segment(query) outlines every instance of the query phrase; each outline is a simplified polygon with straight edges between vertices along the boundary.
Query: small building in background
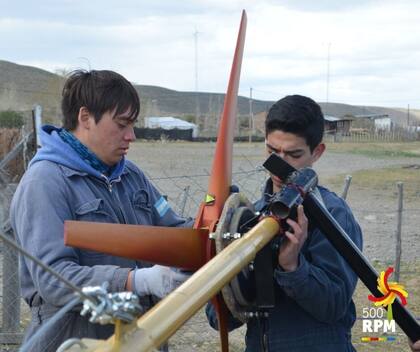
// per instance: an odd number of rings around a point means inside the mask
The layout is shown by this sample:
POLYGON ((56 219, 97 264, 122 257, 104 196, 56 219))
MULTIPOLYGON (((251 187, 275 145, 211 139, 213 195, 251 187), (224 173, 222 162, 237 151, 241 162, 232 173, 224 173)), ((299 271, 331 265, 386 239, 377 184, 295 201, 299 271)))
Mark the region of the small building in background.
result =
POLYGON ((341 118, 328 115, 324 115, 325 125, 325 132, 326 134, 330 134, 349 135, 352 121, 352 119, 348 118, 341 118))
MULTIPOLYGON (((325 134, 332 134, 349 135, 352 121, 352 118, 344 117, 341 118, 328 115, 324 115, 325 125, 325 134)), ((254 126, 255 130, 264 135, 265 133, 265 120, 267 116, 268 111, 264 111, 258 113, 254 115, 254 126)))
POLYGON ((183 130, 192 130, 192 137, 197 139, 198 135, 198 127, 197 125, 181 119, 169 116, 165 117, 145 117, 145 128, 156 129, 172 130, 176 129, 183 130))
POLYGON ((367 119, 373 122, 375 130, 376 131, 382 131, 389 132, 393 130, 395 126, 394 127, 394 123, 389 115, 385 114, 368 114, 364 115, 355 115, 355 118, 362 118, 367 119))
POLYGON ((374 123, 376 132, 377 131, 386 131, 388 132, 393 130, 393 122, 391 118, 389 116, 385 115, 386 116, 374 118, 374 123))

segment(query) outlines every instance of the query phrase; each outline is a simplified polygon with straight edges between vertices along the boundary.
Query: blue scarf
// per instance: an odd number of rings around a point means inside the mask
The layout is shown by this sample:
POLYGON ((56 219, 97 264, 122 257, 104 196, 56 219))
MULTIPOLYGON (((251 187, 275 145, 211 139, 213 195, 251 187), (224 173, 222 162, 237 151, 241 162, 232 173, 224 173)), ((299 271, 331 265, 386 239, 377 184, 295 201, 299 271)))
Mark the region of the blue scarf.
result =
POLYGON ((63 128, 58 131, 58 133, 62 140, 72 147, 77 153, 81 158, 83 160, 88 164, 101 173, 107 176, 111 175, 113 170, 114 170, 115 166, 109 166, 104 163, 90 150, 83 144, 70 132, 63 128))

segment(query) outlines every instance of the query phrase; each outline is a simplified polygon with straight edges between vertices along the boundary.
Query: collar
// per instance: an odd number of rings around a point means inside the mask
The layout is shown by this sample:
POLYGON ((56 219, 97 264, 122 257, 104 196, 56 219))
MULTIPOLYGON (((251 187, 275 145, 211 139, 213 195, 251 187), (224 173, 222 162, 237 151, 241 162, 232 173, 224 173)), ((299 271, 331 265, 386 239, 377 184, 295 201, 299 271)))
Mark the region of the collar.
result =
POLYGON ((108 176, 112 175, 112 174, 115 169, 116 165, 110 166, 106 165, 105 163, 100 160, 98 156, 86 146, 76 137, 70 132, 63 128, 57 132, 62 140, 70 146, 81 158, 83 160, 92 167, 99 172, 104 175, 108 176))

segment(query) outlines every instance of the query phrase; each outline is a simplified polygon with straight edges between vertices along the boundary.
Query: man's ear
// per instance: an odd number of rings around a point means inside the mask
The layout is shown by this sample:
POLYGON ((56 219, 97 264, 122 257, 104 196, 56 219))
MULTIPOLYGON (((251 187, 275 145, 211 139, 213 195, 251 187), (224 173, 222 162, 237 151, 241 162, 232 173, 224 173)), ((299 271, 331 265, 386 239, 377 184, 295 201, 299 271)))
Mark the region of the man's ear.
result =
POLYGON ((321 157, 324 152, 326 148, 326 146, 325 144, 321 142, 318 146, 316 146, 312 153, 312 163, 314 163, 321 157))
POLYGON ((90 129, 90 125, 92 122, 91 115, 89 111, 86 107, 82 106, 79 110, 78 117, 78 125, 84 129, 90 129))

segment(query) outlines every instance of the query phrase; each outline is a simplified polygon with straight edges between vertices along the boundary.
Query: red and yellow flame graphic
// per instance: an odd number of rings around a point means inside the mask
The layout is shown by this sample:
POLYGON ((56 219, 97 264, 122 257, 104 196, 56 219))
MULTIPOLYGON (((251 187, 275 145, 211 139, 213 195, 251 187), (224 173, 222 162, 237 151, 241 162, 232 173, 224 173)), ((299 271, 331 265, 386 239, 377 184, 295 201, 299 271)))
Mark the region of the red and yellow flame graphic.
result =
POLYGON ((383 270, 380 274, 380 276, 377 281, 378 283, 378 290, 384 295, 381 297, 376 297, 372 295, 368 295, 368 299, 373 302, 375 306, 381 306, 387 309, 388 313, 387 316, 388 320, 393 320, 392 308, 392 304, 397 297, 401 300, 401 304, 405 306, 407 303, 408 292, 404 288, 402 285, 396 282, 388 282, 388 279, 394 270, 391 266, 384 272, 383 270))

